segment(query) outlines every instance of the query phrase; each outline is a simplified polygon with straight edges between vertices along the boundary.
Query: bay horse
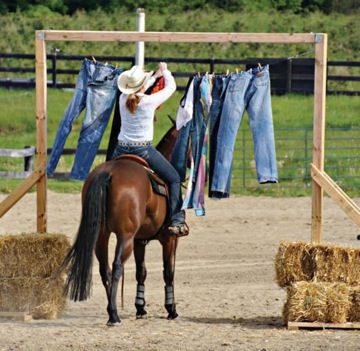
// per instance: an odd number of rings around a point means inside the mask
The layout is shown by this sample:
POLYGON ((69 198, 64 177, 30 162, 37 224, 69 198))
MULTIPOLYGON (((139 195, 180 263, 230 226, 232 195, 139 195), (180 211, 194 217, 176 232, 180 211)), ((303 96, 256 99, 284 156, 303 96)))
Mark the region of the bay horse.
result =
MULTIPOLYGON (((117 310, 117 294, 118 284, 123 272, 124 264, 134 250, 136 268, 137 291, 135 300, 136 312, 136 318, 145 318, 147 313, 145 309, 144 284, 147 273, 144 260, 146 243, 150 240, 155 239, 159 240, 162 246, 163 254, 163 276, 165 284, 165 307, 168 313, 167 319, 174 319, 178 316, 174 298, 174 281, 175 259, 178 237, 170 234, 166 226, 168 205, 167 198, 154 192, 150 181, 148 172, 144 166, 128 157, 124 157, 103 163, 95 168, 89 175, 84 184, 82 191, 82 215, 76 239, 60 268, 69 270, 65 286, 65 292, 74 302, 89 299, 92 280, 92 263, 94 250, 99 263, 99 269, 102 282, 105 288, 108 301, 107 310, 109 317, 107 325, 114 326, 121 322, 117 310), (108 248, 110 233, 115 233, 117 240, 114 259, 111 270, 108 261, 108 248)), ((173 121, 173 125, 156 147, 163 155, 169 159, 178 134, 173 121)))

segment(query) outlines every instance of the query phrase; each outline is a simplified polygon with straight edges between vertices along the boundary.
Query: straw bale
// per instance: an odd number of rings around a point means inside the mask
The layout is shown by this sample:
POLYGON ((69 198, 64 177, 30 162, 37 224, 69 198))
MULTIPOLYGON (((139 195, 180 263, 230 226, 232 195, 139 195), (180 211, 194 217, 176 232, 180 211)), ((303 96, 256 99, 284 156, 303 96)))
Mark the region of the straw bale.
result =
POLYGON ((34 319, 56 319, 65 307, 65 296, 63 295, 64 283, 63 277, 59 277, 55 279, 49 278, 20 277, 16 278, 4 278, 0 279, 0 311, 22 312, 26 312, 32 315, 34 319))
POLYGON ((302 242, 291 242, 282 241, 279 246, 279 248, 275 258, 276 281, 280 287, 284 287, 298 281, 309 280, 313 279, 313 273, 314 269, 310 254, 311 244, 302 242))
POLYGON ((299 242, 281 242, 275 260, 276 279, 280 287, 288 286, 292 283, 300 281, 331 282, 343 282, 352 285, 360 285, 360 249, 341 247, 331 244, 314 244, 299 242))
POLYGON ((45 278, 50 277, 53 272, 59 267, 70 247, 69 241, 65 235, 61 234, 30 234, 10 235, 0 236, 0 278, 9 278, 22 276, 31 277, 41 277, 45 278))
POLYGON ((352 302, 351 308, 349 314, 349 321, 352 322, 360 322, 360 286, 356 287, 353 287, 351 290, 351 304, 352 302))
POLYGON ((348 318, 351 306, 350 288, 345 283, 311 283, 303 281, 294 284, 287 289, 287 301, 284 307, 283 314, 285 322, 292 321, 322 322, 335 323, 345 323, 348 318))

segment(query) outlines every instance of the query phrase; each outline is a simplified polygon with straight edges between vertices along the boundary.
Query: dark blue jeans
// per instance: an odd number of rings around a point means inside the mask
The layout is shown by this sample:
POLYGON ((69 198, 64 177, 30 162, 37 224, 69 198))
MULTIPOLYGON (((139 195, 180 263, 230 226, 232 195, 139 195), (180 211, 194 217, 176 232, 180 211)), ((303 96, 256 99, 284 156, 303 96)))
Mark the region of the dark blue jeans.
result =
POLYGON ((200 100, 201 96, 200 89, 201 77, 194 77, 194 112, 192 120, 188 122, 185 126, 181 128, 172 153, 171 163, 180 175, 182 181, 185 181, 186 175, 187 153, 190 140, 191 142, 191 150, 194 161, 194 167, 193 182, 196 182, 198 168, 200 160, 204 137, 206 129, 206 121, 204 118, 204 111, 200 100))
POLYGON ((212 103, 209 114, 209 180, 209 188, 208 186, 209 193, 209 197, 228 197, 230 190, 230 177, 225 192, 222 194, 211 191, 211 187, 215 162, 216 151, 217 147, 217 139, 219 127, 220 117, 223 105, 225 94, 226 87, 229 80, 229 76, 215 76, 213 80, 212 99, 212 103))
POLYGON ((73 166, 71 172, 71 178, 82 180, 86 178, 94 160, 103 134, 109 120, 114 104, 117 91, 117 79, 122 70, 109 65, 85 59, 80 70, 73 97, 68 106, 64 114, 59 126, 48 162, 47 167, 47 174, 51 176, 54 172, 64 148, 66 140, 72 129, 72 125, 79 116, 82 111, 86 108, 86 112, 79 136, 78 143, 73 166))
POLYGON ((170 216, 172 224, 177 224, 182 223, 185 219, 185 212, 181 209, 182 203, 181 186, 180 177, 177 171, 161 153, 152 146, 122 146, 118 145, 114 152, 113 159, 123 154, 135 154, 145 159, 149 164, 150 168, 166 182, 168 183, 169 189, 170 216))

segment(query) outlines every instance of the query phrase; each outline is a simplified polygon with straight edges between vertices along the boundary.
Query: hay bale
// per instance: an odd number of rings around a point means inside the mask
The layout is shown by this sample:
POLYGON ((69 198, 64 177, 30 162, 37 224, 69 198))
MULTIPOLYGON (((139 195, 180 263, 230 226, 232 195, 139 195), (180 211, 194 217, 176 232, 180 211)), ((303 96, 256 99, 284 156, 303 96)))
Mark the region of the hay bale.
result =
POLYGON ((52 277, 58 269, 70 247, 69 241, 65 235, 59 234, 23 234, 19 235, 12 235, 0 236, 0 311, 25 312, 32 314, 33 318, 38 318, 51 319, 56 318, 65 306, 65 297, 63 296, 64 280, 62 276, 52 277))
POLYGON ((64 309, 66 300, 63 294, 64 280, 62 277, 56 279, 46 278, 36 278, 31 277, 27 278, 4 278, 0 279, 0 311, 22 312, 26 312, 32 315, 34 319, 55 319, 64 309))
POLYGON ((352 302, 351 308, 349 314, 349 321, 352 322, 360 322, 360 287, 353 287, 351 290, 351 304, 352 302))
POLYGON ((59 267, 70 247, 69 241, 65 235, 59 234, 38 234, 30 234, 10 235, 0 236, 0 277, 4 278, 21 277, 50 277, 53 272, 59 267))
POLYGON ((281 242, 275 260, 276 279, 280 287, 285 287, 295 282, 302 281, 333 282, 343 282, 352 285, 360 285, 360 250, 351 248, 340 247, 332 244, 313 244, 301 242, 281 242))
POLYGON ((323 322, 332 323, 345 323, 348 319, 351 306, 350 288, 345 283, 311 283, 303 281, 295 284, 287 288, 287 301, 284 307, 283 313, 283 317, 286 323, 290 321, 323 322))
POLYGON ((293 242, 293 243, 282 241, 279 246, 279 248, 275 258, 276 281, 280 287, 286 287, 297 281, 307 281, 313 279, 313 270, 314 272, 313 262, 310 255, 311 244, 302 242, 293 242))
MULTIPOLYGON (((355 251, 354 249, 340 247, 333 245, 315 245, 312 250, 312 258, 315 263, 314 280, 322 282, 343 282, 351 285, 354 284, 358 284, 355 277, 352 276, 350 268, 354 261, 352 258, 355 251)), ((360 260, 358 263, 360 269, 360 260)))

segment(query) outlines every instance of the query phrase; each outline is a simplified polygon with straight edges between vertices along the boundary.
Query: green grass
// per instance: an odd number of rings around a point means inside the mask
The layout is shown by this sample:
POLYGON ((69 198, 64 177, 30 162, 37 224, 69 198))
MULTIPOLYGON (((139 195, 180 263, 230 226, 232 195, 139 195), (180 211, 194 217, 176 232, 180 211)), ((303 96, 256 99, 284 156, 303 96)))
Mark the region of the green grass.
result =
MULTIPOLYGON (((276 140, 277 158, 279 165, 280 185, 257 185, 253 159, 253 146, 248 125, 248 118, 245 113, 238 135, 234 160, 233 183, 232 192, 237 193, 281 196, 286 195, 298 196, 308 194, 310 190, 308 185, 311 181, 295 180, 285 180, 291 178, 309 176, 309 165, 311 161, 312 145, 312 129, 313 96, 288 95, 284 96, 272 96, 272 102, 276 140)), ((360 170, 359 159, 344 159, 349 156, 357 157, 360 146, 360 121, 359 117, 360 101, 359 97, 339 96, 328 96, 327 101, 327 119, 326 166, 330 175, 339 179, 339 183, 352 194, 360 187, 360 170), (345 131, 334 130, 330 128, 345 128, 345 131), (347 176, 355 176, 348 180, 347 176)), ((35 98, 34 90, 0 90, 0 103, 2 107, 0 114, 0 148, 22 148, 26 145, 36 145, 35 98)), ((60 120, 74 92, 48 89, 48 146, 52 146, 60 120)), ((183 94, 177 92, 157 113, 158 121, 155 127, 155 142, 157 142, 171 125, 167 115, 175 117, 179 100, 183 94)), ((81 190, 82 182, 49 180, 49 189, 60 192, 76 192, 81 190)), ((23 159, 9 158, 0 158, 0 171, 6 170, 21 171, 23 166, 23 159)), ((82 114, 74 124, 73 129, 68 138, 65 147, 76 147, 79 132, 83 118, 82 114)), ((62 156, 56 171, 70 171, 73 160, 73 156, 62 156)), ((0 192, 10 192, 21 181, 0 179, 0 192)), ((101 143, 101 148, 106 149, 112 121, 110 121, 101 143)), ((97 156, 94 165, 104 162, 104 156, 97 156)))
MULTIPOLYGON (((298 14, 290 12, 279 12, 269 9, 260 10, 242 9, 238 11, 227 12, 217 8, 200 9, 191 11, 178 11, 174 17, 174 12, 160 13, 146 8, 146 31, 181 31, 208 32, 296 32, 300 33, 319 32, 325 32, 329 34, 329 52, 328 56, 330 60, 353 60, 359 57, 360 47, 360 22, 358 18, 358 13, 347 15, 336 13, 328 15, 317 12, 298 14)), ((117 7, 108 13, 100 10, 89 12, 79 11, 71 16, 52 13, 25 13, 17 12, 0 16, 0 21, 2 25, 2 40, 0 44, 0 52, 15 52, 34 53, 34 31, 42 29, 73 30, 116 30, 133 31, 136 27, 136 12, 128 12, 122 8, 117 7)), ((230 43, 218 44, 212 43, 200 44, 178 43, 169 44, 163 43, 146 43, 146 56, 211 57, 226 58, 267 57, 285 57, 294 56, 300 53, 308 52, 307 57, 313 57, 312 47, 308 45, 262 44, 234 44, 230 43)), ((49 42, 48 47, 49 52, 55 47, 60 49, 62 53, 74 54, 115 55, 133 55, 135 50, 133 43, 80 42, 49 42)))

